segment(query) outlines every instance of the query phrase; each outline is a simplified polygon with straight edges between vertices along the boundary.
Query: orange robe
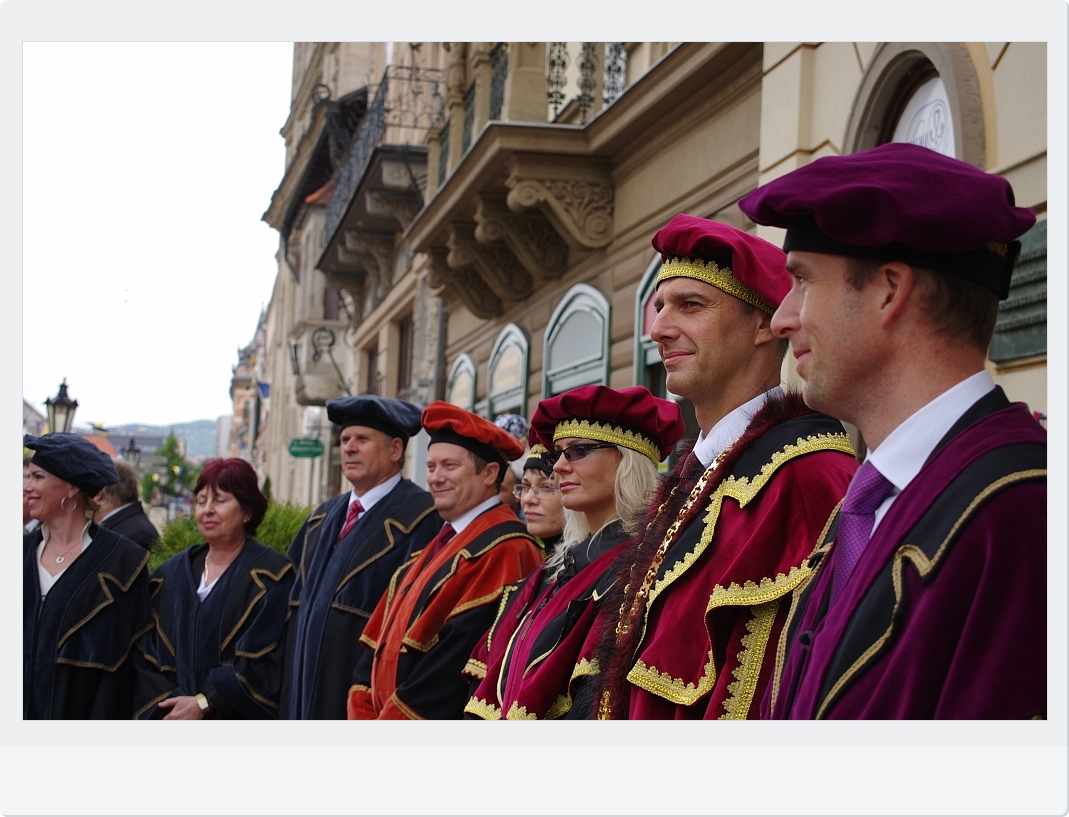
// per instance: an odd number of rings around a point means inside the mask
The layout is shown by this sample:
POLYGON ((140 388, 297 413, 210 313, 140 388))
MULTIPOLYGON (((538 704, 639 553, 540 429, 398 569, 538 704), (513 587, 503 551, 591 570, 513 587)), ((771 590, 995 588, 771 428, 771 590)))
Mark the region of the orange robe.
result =
POLYGON ((509 507, 501 504, 481 514, 432 557, 428 546, 399 568, 368 622, 360 639, 366 650, 357 663, 347 705, 348 719, 431 719, 460 718, 468 698, 468 681, 462 673, 475 644, 490 628, 502 590, 530 573, 543 559, 539 548, 509 507))

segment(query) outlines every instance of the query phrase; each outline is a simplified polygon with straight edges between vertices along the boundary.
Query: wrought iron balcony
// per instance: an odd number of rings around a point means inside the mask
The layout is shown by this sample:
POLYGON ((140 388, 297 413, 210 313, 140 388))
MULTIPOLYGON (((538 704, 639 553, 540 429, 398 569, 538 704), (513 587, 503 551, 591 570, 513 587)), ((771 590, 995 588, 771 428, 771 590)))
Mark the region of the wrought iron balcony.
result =
MULTIPOLYGON (((349 145, 338 175, 332 196, 326 210, 324 236, 327 241, 335 234, 359 184, 364 175, 374 149, 383 143, 388 131, 395 128, 424 131, 439 127, 443 117, 442 91, 444 87, 444 72, 438 69, 403 66, 388 66, 370 104, 360 126, 349 145)), ((398 137, 397 142, 406 144, 421 143, 422 139, 416 136, 398 137)))
POLYGON ((579 124, 585 124, 590 113, 605 105, 611 104, 624 90, 626 79, 627 51, 620 42, 602 43, 583 42, 578 44, 578 54, 569 55, 569 42, 550 42, 549 47, 547 86, 547 100, 554 119, 558 119, 563 111, 567 111, 571 101, 575 102, 579 111, 579 124), (576 71, 568 71, 570 64, 575 64, 576 71), (599 62, 599 51, 603 56, 599 62), (569 99, 569 92, 575 93, 569 99))

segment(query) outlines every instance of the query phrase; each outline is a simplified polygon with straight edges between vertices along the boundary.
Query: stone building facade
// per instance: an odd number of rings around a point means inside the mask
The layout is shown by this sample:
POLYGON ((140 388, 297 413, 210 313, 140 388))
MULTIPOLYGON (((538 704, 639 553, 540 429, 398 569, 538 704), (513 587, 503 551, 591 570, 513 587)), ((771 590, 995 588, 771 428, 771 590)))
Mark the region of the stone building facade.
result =
MULTIPOLYGON (((295 47, 293 106, 285 128, 288 168, 264 218, 280 232, 279 277, 267 315, 263 374, 274 404, 257 443, 277 496, 315 502, 346 488, 337 465, 336 433, 316 409, 336 394, 373 392, 425 403, 441 397, 491 417, 510 411, 529 416, 541 398, 584 383, 643 384, 664 394, 664 371, 648 334, 652 289, 659 264, 649 240, 678 211, 754 229, 735 203, 756 186, 823 155, 851 152, 892 140, 918 141, 1011 179, 1020 204, 1046 215, 1046 51, 1043 43, 840 43, 301 43, 295 47), (284 446, 295 436, 318 436, 327 452, 319 461, 296 463, 284 446)), ((992 346, 990 368, 1010 396, 1046 411, 1045 222, 1032 231, 992 346)), ((409 448, 408 473, 419 480, 426 446, 418 440, 409 448)), ((784 380, 797 380, 791 359, 785 361, 784 380)), ((778 230, 760 232, 778 243, 778 230)))

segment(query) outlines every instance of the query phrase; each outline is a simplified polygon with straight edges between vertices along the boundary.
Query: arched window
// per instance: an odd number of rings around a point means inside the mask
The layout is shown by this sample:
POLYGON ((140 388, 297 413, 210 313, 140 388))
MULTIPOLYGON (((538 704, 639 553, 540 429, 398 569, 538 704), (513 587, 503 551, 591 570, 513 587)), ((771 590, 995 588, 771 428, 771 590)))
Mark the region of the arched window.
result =
POLYGON ((579 283, 567 293, 555 310, 546 329, 543 363, 543 397, 549 397, 579 386, 590 384, 607 384, 609 379, 609 331, 610 305, 603 295, 591 286, 579 283))
POLYGON ((665 384, 666 373, 657 349, 657 344, 650 337, 650 328, 656 316, 653 306, 658 274, 662 263, 659 255, 655 255, 640 281, 636 298, 634 368, 634 384, 645 386, 656 396, 664 397, 667 392, 665 384))
POLYGON ((447 383, 446 396, 446 401, 470 411, 474 411, 476 390, 476 370, 474 362, 467 353, 458 356, 451 369, 447 383))
POLYGON ((920 144, 982 168, 986 168, 983 99, 975 66, 965 43, 900 43, 886 42, 878 47, 869 61, 858 87, 848 120, 843 142, 843 153, 851 153, 894 141, 920 144))
POLYGON ((491 420, 502 413, 513 413, 526 416, 526 398, 528 383, 528 359, 529 343, 522 330, 514 324, 509 323, 500 333, 491 352, 488 367, 488 406, 487 415, 491 420))

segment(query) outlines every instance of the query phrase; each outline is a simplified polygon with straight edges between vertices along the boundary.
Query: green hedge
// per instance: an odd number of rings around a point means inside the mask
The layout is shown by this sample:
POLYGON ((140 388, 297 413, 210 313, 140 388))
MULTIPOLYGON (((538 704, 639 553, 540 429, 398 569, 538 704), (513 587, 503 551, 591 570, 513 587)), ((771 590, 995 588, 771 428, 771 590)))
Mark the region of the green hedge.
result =
MULTIPOLYGON (((265 544, 280 552, 285 553, 300 527, 308 516, 311 509, 305 506, 279 502, 272 500, 255 538, 265 544)), ((188 547, 203 542, 193 515, 167 522, 161 532, 160 538, 153 548, 148 569, 153 571, 166 560, 188 547)))

